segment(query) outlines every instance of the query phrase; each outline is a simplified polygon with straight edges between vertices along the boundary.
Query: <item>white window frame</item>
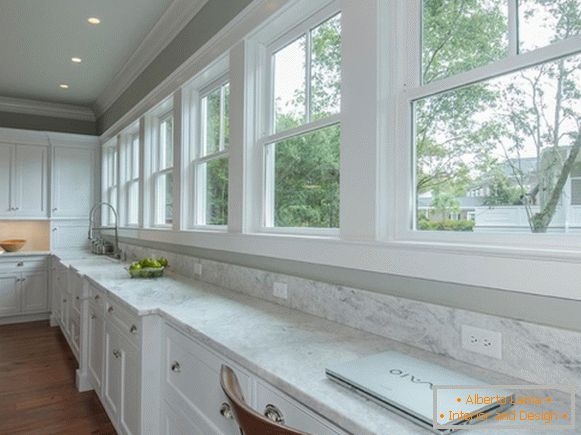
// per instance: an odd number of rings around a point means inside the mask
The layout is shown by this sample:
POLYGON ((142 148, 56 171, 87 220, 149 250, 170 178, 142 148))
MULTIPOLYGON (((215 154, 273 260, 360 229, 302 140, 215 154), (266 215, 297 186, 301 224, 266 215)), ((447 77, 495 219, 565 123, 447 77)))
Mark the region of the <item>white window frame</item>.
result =
POLYGON ((206 223, 207 206, 206 201, 207 194, 206 175, 202 167, 209 162, 225 158, 229 161, 230 155, 230 148, 225 146, 224 126, 222 122, 224 111, 224 86, 230 83, 229 72, 222 72, 227 63, 221 62, 220 65, 215 65, 214 69, 221 72, 212 71, 211 75, 214 79, 206 80, 201 87, 193 85, 190 96, 191 100, 190 115, 192 126, 190 134, 192 138, 188 155, 188 168, 190 184, 190 209, 188 223, 189 229, 195 229, 219 231, 224 231, 228 230, 228 225, 215 225, 206 223), (203 99, 218 89, 221 89, 221 105, 219 150, 210 154, 203 155, 204 142, 206 136, 204 123, 205 113, 202 104, 203 99))
POLYGON ((175 187, 176 183, 175 161, 176 145, 175 139, 176 135, 176 113, 173 106, 173 99, 170 98, 162 103, 149 114, 149 157, 149 165, 150 169, 149 173, 150 205, 150 227, 158 229, 172 230, 177 218, 175 215, 176 211, 175 203, 180 200, 175 195, 176 191, 175 187), (174 176, 172 188, 174 192, 173 198, 174 212, 174 216, 172 216, 172 223, 165 223, 165 204, 161 208, 160 203, 159 181, 162 176, 166 176, 171 173, 174 176), (161 163, 164 156, 162 154, 164 151, 161 145, 161 124, 169 118, 173 118, 173 125, 174 131, 172 136, 173 148, 173 160, 170 166, 161 168, 161 163))
POLYGON ((120 212, 122 225, 129 228, 134 227, 139 227, 140 223, 141 197, 140 193, 141 189, 141 172, 140 168, 142 144, 142 139, 140 133, 139 124, 137 123, 131 127, 122 134, 120 154, 121 182, 121 189, 122 191, 120 212), (129 194, 133 184, 137 184, 137 222, 129 222, 130 200, 129 194), (137 168, 133 167, 134 160, 133 152, 137 151, 137 168), (137 176, 133 177, 132 176, 136 169, 137 176), (134 150, 135 145, 138 147, 134 150))
MULTIPOLYGON (((110 204, 118 210, 120 191, 119 162, 119 148, 117 138, 115 137, 102 146, 102 188, 103 196, 102 200, 110 204)), ((111 220, 111 214, 109 209, 104 208, 101 217, 103 225, 106 226, 114 224, 111 220)))
POLYGON ((431 231, 415 231, 413 227, 416 221, 415 210, 415 151, 412 146, 414 139, 413 102, 452 90, 480 82, 564 57, 581 53, 581 36, 559 41, 551 45, 522 53, 518 49, 517 0, 509 0, 509 49, 507 57, 495 62, 462 73, 421 85, 421 66, 422 0, 410 0, 401 4, 399 24, 397 30, 397 40, 406 42, 398 47, 398 66, 393 66, 394 72, 400 79, 396 110, 397 125, 396 146, 398 150, 393 157, 394 164, 389 168, 395 172, 398 185, 392 188, 395 201, 394 211, 388 217, 391 234, 394 240, 414 243, 423 242, 433 245, 450 244, 483 246, 543 248, 561 249, 565 246, 578 246, 581 242, 581 235, 549 233, 545 234, 515 233, 462 233, 431 231))
MULTIPOLYGON (((329 1, 317 3, 313 2, 312 8, 319 7, 313 11, 308 9, 298 18, 295 11, 288 13, 287 23, 281 32, 277 29, 277 33, 263 31, 267 36, 263 36, 258 50, 259 54, 256 59, 256 67, 259 71, 258 98, 259 114, 257 118, 257 156, 260 156, 262 176, 261 191, 261 213, 258 226, 258 231, 264 233, 306 235, 333 237, 339 237, 340 228, 278 227, 274 226, 274 192, 275 188, 274 165, 274 156, 271 150, 271 145, 287 139, 304 135, 318 130, 337 125, 341 126, 342 113, 335 114, 323 119, 312 121, 310 117, 310 86, 311 82, 310 65, 306 64, 305 85, 306 92, 305 111, 306 119, 304 124, 298 127, 275 133, 274 86, 274 54, 306 34, 308 39, 312 30, 329 19, 342 12, 341 1, 329 1)), ((310 58, 309 48, 310 44, 306 46, 306 57, 310 58)), ((278 22, 273 22, 270 26, 279 28, 278 22)))

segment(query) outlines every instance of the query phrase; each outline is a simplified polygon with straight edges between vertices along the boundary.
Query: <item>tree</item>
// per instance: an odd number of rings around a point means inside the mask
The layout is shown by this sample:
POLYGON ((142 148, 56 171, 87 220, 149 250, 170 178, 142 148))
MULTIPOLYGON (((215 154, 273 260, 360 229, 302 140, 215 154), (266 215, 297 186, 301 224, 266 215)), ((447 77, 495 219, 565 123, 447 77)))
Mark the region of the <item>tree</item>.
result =
MULTIPOLYGON (((563 195, 564 188, 579 155, 581 147, 581 113, 578 102, 581 98, 581 56, 560 59, 522 71, 502 94, 506 124, 506 136, 512 144, 509 148, 505 146, 506 140, 500 142, 505 149, 506 155, 519 154, 527 144, 534 144, 537 160, 537 173, 538 183, 529 193, 529 198, 538 194, 540 210, 535 212, 530 201, 524 202, 531 230, 537 233, 546 232, 556 212, 563 195)), ((581 35, 581 6, 577 0, 536 0, 531 2, 523 17, 530 19, 539 15, 544 26, 551 27, 553 34, 550 43, 576 36, 581 35), (554 27, 548 23, 556 21, 554 27)), ((522 175, 515 170, 513 175, 522 186, 522 175)))
MULTIPOLYGON (((484 110, 497 96, 484 85, 476 85, 418 101, 415 106, 416 128, 417 188, 418 194, 435 190, 455 190, 459 187, 466 188, 471 181, 470 174, 476 170, 483 170, 487 154, 494 145, 491 136, 494 132, 489 125, 482 123, 472 115, 484 110), (468 154, 474 156, 470 161, 464 157, 468 154)), ((504 2, 499 0, 425 0, 423 18, 422 81, 427 83, 460 73, 505 57, 507 50, 506 35, 509 27, 502 10, 504 2)))
MULTIPOLYGON (((339 226, 340 139, 341 131, 339 125, 318 130, 305 135, 284 140, 273 145, 275 181, 274 216, 276 226, 287 227, 312 227, 335 228, 339 226)), ((311 34, 311 49, 312 53, 311 70, 311 106, 312 120, 322 119, 338 112, 341 95, 341 28, 340 15, 330 19, 313 30, 311 34)), ((277 110, 277 125, 281 131, 301 125, 305 122, 293 107, 304 107, 305 103, 304 92, 298 91, 291 103, 289 108, 277 110)))
MULTIPOLYGON (((564 188, 581 150, 581 108, 578 103, 581 98, 581 55, 542 64, 517 73, 462 88, 426 99, 416 104, 417 192, 455 190, 493 171, 497 162, 489 156, 501 150, 512 172, 510 178, 496 179, 491 186, 492 196, 485 200, 491 206, 513 201, 518 192, 527 213, 531 232, 546 232, 553 219, 563 196, 564 188), (529 186, 530 174, 521 172, 520 160, 533 149, 537 162, 535 185, 529 186)), ((424 0, 424 82, 440 79, 505 57, 507 28, 506 2, 493 0, 424 0)), ((544 44, 581 35, 581 7, 578 0, 530 0, 520 3, 520 16, 522 27, 529 20, 542 20, 545 34, 553 35, 544 44)), ((522 50, 538 48, 526 38, 533 39, 539 35, 520 33, 522 50)))

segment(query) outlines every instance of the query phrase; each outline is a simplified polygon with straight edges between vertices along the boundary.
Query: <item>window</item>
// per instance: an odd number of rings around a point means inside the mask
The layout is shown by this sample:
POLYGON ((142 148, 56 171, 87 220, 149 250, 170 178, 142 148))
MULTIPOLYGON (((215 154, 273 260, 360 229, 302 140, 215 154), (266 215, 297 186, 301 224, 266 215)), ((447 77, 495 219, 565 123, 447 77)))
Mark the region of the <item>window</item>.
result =
MULTIPOLYGON (((117 208, 118 192, 118 176, 117 172, 118 168, 118 153, 116 140, 115 139, 105 145, 103 149, 103 200, 117 208)), ((106 208, 103 217, 105 226, 116 222, 111 210, 106 208)))
POLYGON ((154 118, 154 123, 151 160, 153 170, 152 173, 153 197, 153 226, 171 226, 173 223, 173 204, 174 174, 173 170, 174 160, 174 122, 173 111, 166 112, 161 115, 154 118))
POLYGON ((199 107, 198 134, 192 163, 196 190, 194 225, 217 226, 224 226, 228 224, 228 198, 229 133, 229 111, 230 89, 228 79, 224 77, 203 90, 198 94, 197 107, 199 107))
POLYGON ((264 150, 265 163, 264 227, 330 229, 339 227, 339 178, 341 131, 340 123, 342 46, 341 41, 341 13, 313 17, 270 45, 267 49, 270 67, 266 86, 270 109, 266 128, 267 134, 259 141, 264 150))
POLYGON ((123 179, 122 183, 123 195, 122 214, 125 226, 135 226, 139 225, 140 186, 140 142, 139 131, 134 128, 133 132, 125 134, 125 139, 122 144, 122 175, 123 179))
POLYGON ((415 156, 415 229, 424 231, 503 232, 535 233, 581 231, 581 220, 567 208, 579 195, 575 168, 581 160, 581 106, 578 101, 581 96, 581 2, 575 0, 483 1, 455 1, 423 0, 422 75, 416 87, 406 92, 413 112, 413 140, 415 156), (571 37, 580 43, 569 44, 571 37), (530 52, 543 46, 543 51, 530 52))

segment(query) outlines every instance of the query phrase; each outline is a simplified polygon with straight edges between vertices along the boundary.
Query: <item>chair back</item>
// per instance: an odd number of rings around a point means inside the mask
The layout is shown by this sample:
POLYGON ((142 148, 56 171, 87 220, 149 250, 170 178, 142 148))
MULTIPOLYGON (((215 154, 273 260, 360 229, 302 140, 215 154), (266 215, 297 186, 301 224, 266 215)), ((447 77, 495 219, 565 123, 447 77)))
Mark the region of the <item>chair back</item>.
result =
POLYGON ((262 415, 252 408, 246 403, 236 375, 232 369, 226 365, 222 365, 221 369, 220 378, 221 386, 229 402, 236 421, 243 435, 309 435, 305 433, 297 431, 275 422, 262 415))

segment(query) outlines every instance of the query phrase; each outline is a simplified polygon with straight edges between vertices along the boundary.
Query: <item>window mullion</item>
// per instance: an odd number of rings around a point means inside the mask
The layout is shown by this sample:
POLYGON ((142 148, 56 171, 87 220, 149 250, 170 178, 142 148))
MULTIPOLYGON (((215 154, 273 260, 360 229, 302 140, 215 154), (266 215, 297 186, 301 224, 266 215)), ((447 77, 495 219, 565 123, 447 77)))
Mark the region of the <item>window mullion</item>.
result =
POLYGON ((519 54, 519 36, 518 27, 519 23, 518 12, 519 5, 518 4, 518 0, 508 0, 508 24, 509 52, 509 56, 515 56, 519 54))
POLYGON ((310 123, 312 115, 311 112, 311 106, 312 92, 311 88, 312 72, 312 38, 311 31, 306 33, 306 45, 305 50, 306 56, 305 79, 305 87, 306 85, 305 94, 305 111, 306 123, 310 123))
POLYGON ((223 84, 220 89, 220 131, 219 150, 223 152, 225 145, 225 87, 223 84))

